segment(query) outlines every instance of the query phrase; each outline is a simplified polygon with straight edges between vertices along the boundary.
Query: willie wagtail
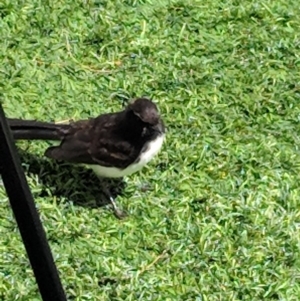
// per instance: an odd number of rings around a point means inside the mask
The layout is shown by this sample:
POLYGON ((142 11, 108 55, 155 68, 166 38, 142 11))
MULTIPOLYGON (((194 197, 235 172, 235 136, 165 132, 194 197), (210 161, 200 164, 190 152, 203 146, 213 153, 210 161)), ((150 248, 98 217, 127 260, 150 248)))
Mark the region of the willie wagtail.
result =
MULTIPOLYGON (((129 175, 139 170, 144 166, 158 153, 162 146, 165 134, 165 129, 164 124, 160 116, 156 105, 150 100, 146 98, 138 98, 123 110, 115 113, 110 113, 99 115, 98 117, 85 120, 73 121, 68 124, 60 124, 30 120, 12 119, 8 118, 8 122, 15 140, 56 140, 60 141, 60 145, 49 147, 45 152, 45 156, 52 159, 61 160, 72 163, 77 163, 86 164, 91 167, 98 177, 117 178, 129 175)), ((109 199, 113 207, 115 215, 121 219, 125 214, 117 207, 113 198, 106 187, 102 188, 109 199)))

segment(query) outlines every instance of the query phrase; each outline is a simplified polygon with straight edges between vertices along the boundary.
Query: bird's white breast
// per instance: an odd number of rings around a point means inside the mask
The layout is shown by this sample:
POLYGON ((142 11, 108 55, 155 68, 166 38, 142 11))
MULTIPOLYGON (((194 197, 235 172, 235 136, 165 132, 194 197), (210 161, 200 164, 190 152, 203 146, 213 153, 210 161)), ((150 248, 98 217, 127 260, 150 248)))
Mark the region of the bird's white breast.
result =
POLYGON ((148 143, 146 151, 145 151, 141 154, 140 159, 139 161, 133 164, 122 170, 119 169, 114 167, 106 167, 98 165, 90 165, 90 166, 96 174, 97 176, 101 177, 112 178, 116 178, 126 176, 138 171, 143 167, 158 153, 162 146, 164 138, 164 135, 159 135, 155 140, 151 141, 148 143))

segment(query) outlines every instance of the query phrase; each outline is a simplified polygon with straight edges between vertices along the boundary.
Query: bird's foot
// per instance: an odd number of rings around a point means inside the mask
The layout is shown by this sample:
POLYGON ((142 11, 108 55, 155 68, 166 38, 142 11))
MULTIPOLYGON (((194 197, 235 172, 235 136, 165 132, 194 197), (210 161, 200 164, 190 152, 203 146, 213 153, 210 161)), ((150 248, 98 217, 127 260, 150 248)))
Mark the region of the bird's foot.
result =
POLYGON ((123 219, 129 215, 124 211, 118 207, 115 201, 111 195, 109 198, 109 200, 111 205, 115 216, 119 219, 123 219))

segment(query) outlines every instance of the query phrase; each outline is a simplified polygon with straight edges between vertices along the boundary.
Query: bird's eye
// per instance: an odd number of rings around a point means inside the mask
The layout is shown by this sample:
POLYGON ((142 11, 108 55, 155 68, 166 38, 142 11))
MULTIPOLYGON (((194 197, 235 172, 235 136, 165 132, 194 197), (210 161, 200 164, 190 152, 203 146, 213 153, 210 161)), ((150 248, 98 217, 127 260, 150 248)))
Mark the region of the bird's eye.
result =
POLYGON ((142 135, 143 137, 147 135, 147 131, 148 132, 146 127, 144 127, 142 131, 142 135))

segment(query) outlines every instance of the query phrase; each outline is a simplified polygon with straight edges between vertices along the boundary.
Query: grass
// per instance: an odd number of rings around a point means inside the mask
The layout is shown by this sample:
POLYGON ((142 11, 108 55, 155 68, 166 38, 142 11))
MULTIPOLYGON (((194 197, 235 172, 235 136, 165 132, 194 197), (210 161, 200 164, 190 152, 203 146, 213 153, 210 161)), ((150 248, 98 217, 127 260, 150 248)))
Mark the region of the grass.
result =
MULTIPOLYGON (((300 299, 300 227, 299 203, 300 163, 299 147, 300 121, 300 68, 299 1, 216 0, 136 1, 73 1, 5 0, 0 3, 0 88, 2 100, 7 116, 48 120, 78 119, 121 109, 128 99, 143 95, 151 96, 158 105, 168 128, 167 140, 160 155, 142 171, 125 179, 125 188, 117 201, 131 214, 125 221, 118 221, 107 209, 88 206, 94 202, 87 186, 97 189, 98 181, 82 167, 61 166, 42 158, 47 142, 34 143, 22 142, 18 144, 25 154, 22 159, 30 187, 40 214, 69 300, 183 300, 188 301, 213 300, 274 300, 295 301, 300 299), (79 199, 87 205, 77 204, 79 199)), ((35 280, 3 187, 0 189, 0 300, 40 300, 35 280)))

